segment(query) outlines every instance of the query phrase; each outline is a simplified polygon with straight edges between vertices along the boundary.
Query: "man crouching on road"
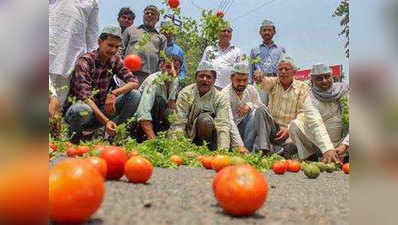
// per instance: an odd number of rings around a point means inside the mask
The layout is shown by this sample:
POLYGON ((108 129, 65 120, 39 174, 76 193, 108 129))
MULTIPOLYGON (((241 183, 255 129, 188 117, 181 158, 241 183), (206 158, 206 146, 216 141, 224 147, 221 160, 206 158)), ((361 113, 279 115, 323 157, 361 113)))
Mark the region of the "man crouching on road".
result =
POLYGON ((66 121, 70 126, 70 131, 73 135, 71 143, 79 143, 83 136, 83 131, 88 131, 99 128, 103 125, 107 134, 113 137, 116 133, 116 125, 124 122, 128 119, 132 117, 136 110, 140 99, 140 93, 136 90, 138 87, 138 82, 136 78, 124 65, 120 56, 116 54, 121 44, 121 32, 119 27, 113 26, 106 26, 102 32, 98 40, 99 48, 82 56, 77 60, 70 84, 70 88, 64 108, 64 113, 66 121), (108 91, 113 78, 114 73, 127 84, 109 92, 108 91))
POLYGON ((179 132, 183 133, 187 137, 191 139, 194 143, 199 145, 206 141, 210 150, 220 149, 230 149, 230 130, 231 126, 230 121, 230 108, 228 99, 220 92, 215 89, 214 85, 217 74, 213 65, 208 62, 204 61, 199 65, 195 75, 196 83, 190 85, 182 89, 177 99, 176 106, 177 113, 176 120, 172 125, 169 134, 174 135, 179 132))

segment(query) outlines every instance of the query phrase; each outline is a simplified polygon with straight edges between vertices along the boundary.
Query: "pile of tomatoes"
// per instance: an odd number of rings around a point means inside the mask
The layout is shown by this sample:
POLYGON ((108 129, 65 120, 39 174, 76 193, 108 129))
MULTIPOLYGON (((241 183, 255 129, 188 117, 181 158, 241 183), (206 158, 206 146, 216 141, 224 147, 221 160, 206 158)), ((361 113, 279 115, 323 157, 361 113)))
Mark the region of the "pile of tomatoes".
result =
MULTIPOLYGON (((87 220, 101 205, 105 193, 104 180, 117 180, 125 176, 131 183, 147 183, 153 173, 153 164, 136 150, 127 151, 121 147, 97 145, 92 147, 86 146, 73 146, 68 142, 65 148, 68 159, 59 163, 50 171, 50 217, 52 221, 63 222, 81 222, 87 220), (72 208, 76 210, 65 212, 64 208, 72 208), (88 201, 78 201, 84 198, 88 201), (74 190, 85 190, 83 191, 72 191, 74 190)), ((268 184, 266 178, 255 168, 249 165, 242 157, 219 154, 214 156, 200 155, 193 152, 186 152, 185 156, 197 160, 204 168, 214 170, 216 174, 213 180, 212 188, 216 199, 224 212, 236 216, 245 216, 254 214, 266 201, 268 190, 268 184)), ((279 160, 272 163, 272 169, 275 174, 281 175, 287 172, 297 173, 307 165, 296 160, 279 160)), ((170 156, 169 160, 177 166, 184 164, 184 158, 175 154, 170 156)), ((342 168, 345 174, 349 174, 349 164, 345 164, 342 168)), ((58 148, 51 142, 48 147, 56 152, 58 148)))

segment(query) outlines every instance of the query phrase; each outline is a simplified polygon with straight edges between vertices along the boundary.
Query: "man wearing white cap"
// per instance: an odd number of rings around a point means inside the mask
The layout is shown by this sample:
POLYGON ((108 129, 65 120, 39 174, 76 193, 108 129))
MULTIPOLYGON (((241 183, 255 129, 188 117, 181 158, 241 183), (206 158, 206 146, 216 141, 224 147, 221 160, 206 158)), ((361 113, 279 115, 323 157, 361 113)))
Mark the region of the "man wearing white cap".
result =
POLYGON ((233 29, 229 26, 225 26, 227 27, 223 27, 219 33, 218 46, 208 46, 205 50, 202 57, 201 61, 205 61, 210 62, 214 65, 217 72, 217 78, 215 82, 215 87, 219 90, 227 86, 230 82, 230 76, 233 64, 239 62, 241 59, 241 49, 231 43, 233 29))
POLYGON ((309 129, 308 131, 313 134, 313 143, 319 148, 322 153, 323 161, 328 162, 341 162, 337 157, 336 151, 329 137, 321 116, 319 112, 313 105, 309 96, 310 90, 309 86, 303 82, 293 79, 296 72, 296 67, 293 59, 287 55, 283 55, 278 64, 278 77, 265 77, 259 76, 262 90, 266 91, 270 98, 268 107, 270 115, 266 111, 266 109, 261 107, 256 110, 256 118, 255 129, 258 135, 264 130, 268 131, 269 136, 257 135, 255 143, 262 150, 270 146, 270 143, 283 146, 283 155, 294 151, 295 146, 292 142, 289 131, 293 120, 297 119, 302 121, 309 129), (277 131, 276 135, 272 135, 277 131), (280 128, 276 126, 277 124, 280 128))
POLYGON ((190 85, 181 90, 178 96, 176 104, 177 115, 176 120, 171 126, 170 131, 170 135, 174 136, 178 133, 182 133, 189 138, 195 143, 200 145, 205 141, 209 144, 209 148, 213 150, 218 149, 230 149, 230 131, 231 127, 230 120, 230 111, 229 102, 223 94, 215 89, 214 84, 217 77, 217 73, 211 63, 207 62, 201 62, 198 67, 197 71, 195 75, 196 83, 190 85))
MULTIPOLYGON (((349 135, 343 135, 348 131, 348 127, 344 127, 342 116, 342 108, 345 107, 341 101, 342 98, 347 98, 348 86, 344 83, 333 83, 333 78, 330 67, 324 64, 315 64, 311 71, 311 91, 309 96, 314 107, 317 108, 321 115, 327 131, 328 136, 336 148, 335 158, 337 156, 341 160, 349 148, 349 135)), ((312 133, 305 122, 305 121, 297 119, 292 121, 289 128, 289 132, 293 141, 296 143, 299 157, 302 159, 306 159, 310 157, 315 158, 320 152, 319 147, 314 144, 313 138, 314 133, 312 133)))
MULTIPOLYGON (((257 47, 252 49, 250 56, 252 60, 258 58, 262 61, 252 64, 250 70, 250 78, 251 82, 256 82, 258 76, 263 75, 261 76, 266 76, 273 77, 277 76, 277 65, 282 54, 286 52, 284 48, 275 44, 273 38, 276 32, 275 26, 273 22, 269 20, 264 20, 261 25, 259 33, 262 38, 263 42, 257 47)), ((268 104, 268 97, 265 93, 260 93, 260 96, 262 96, 262 99, 265 104, 268 104)))
POLYGON ((254 138, 254 120, 255 110, 262 105, 261 99, 257 90, 254 86, 248 85, 249 77, 249 68, 248 63, 245 62, 235 63, 232 69, 232 72, 230 76, 231 82, 228 86, 223 89, 222 92, 229 100, 231 106, 233 117, 233 123, 237 126, 238 130, 238 134, 233 135, 232 137, 239 136, 243 139, 244 145, 247 149, 252 150, 253 146, 254 138))
POLYGON ((114 136, 116 132, 116 125, 122 123, 132 117, 136 110, 140 99, 140 93, 136 90, 138 87, 138 81, 135 75, 130 72, 124 65, 123 61, 117 53, 121 43, 121 31, 120 27, 111 25, 104 28, 98 39, 99 48, 83 55, 76 62, 75 69, 71 76, 70 87, 67 100, 65 101, 63 113, 64 113, 66 122, 70 125, 70 133, 75 133, 71 141, 73 143, 78 143, 83 137, 83 131, 91 131, 104 126, 106 133, 110 136, 114 136), (126 83, 121 87, 110 91, 110 86, 113 81, 113 74, 126 83))

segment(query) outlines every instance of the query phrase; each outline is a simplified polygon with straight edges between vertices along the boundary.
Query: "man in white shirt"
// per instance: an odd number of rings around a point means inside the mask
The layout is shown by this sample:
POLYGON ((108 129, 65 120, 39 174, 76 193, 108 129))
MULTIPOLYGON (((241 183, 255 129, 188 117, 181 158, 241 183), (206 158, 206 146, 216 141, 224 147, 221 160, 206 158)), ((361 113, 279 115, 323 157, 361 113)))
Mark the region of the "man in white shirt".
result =
MULTIPOLYGON (((254 86, 248 85, 249 79, 249 68, 248 64, 244 62, 234 64, 230 77, 231 83, 221 91, 229 99, 232 111, 233 118, 233 122, 238 128, 238 133, 236 136, 240 135, 243 140, 245 147, 251 151, 252 150, 255 137, 254 126, 254 120, 255 112, 258 107, 262 105, 261 99, 257 90, 254 86)), ((231 130, 234 132, 234 129, 231 130)))
POLYGON ((98 44, 99 29, 98 24, 98 0, 56 0, 49 3, 49 71, 50 77, 57 91, 58 97, 61 103, 63 103, 67 94, 69 83, 69 73, 74 68, 74 64, 78 57, 97 48, 98 44))
POLYGON ((221 89, 226 87, 230 82, 230 76, 232 69, 233 64, 240 62, 241 58, 241 50, 237 47, 231 44, 232 34, 233 29, 229 26, 227 26, 221 30, 219 34, 219 39, 218 46, 208 46, 205 50, 201 62, 206 61, 212 63, 216 69, 217 73, 217 78, 214 85, 217 89, 221 89))

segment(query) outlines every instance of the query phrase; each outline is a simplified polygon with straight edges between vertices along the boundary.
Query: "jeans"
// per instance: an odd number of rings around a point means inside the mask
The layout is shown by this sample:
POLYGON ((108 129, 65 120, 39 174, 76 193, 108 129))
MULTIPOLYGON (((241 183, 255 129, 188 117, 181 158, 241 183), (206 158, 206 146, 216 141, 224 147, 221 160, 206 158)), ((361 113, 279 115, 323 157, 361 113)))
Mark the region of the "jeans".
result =
MULTIPOLYGON (((75 103, 69 107, 66 113, 65 118, 66 122, 70 125, 70 131, 78 133, 85 130, 93 130, 99 128, 103 126, 99 120, 95 116, 90 106, 84 103, 75 103)), ((141 95, 139 91, 133 89, 132 91, 117 97, 115 106, 116 110, 114 114, 110 119, 118 125, 126 121, 132 117, 136 111, 140 100, 141 95)), ((104 106, 100 106, 101 112, 105 112, 104 106)))
POLYGON ((250 151, 252 151, 255 137, 254 125, 255 111, 251 111, 237 126, 244 143, 244 146, 250 151))

